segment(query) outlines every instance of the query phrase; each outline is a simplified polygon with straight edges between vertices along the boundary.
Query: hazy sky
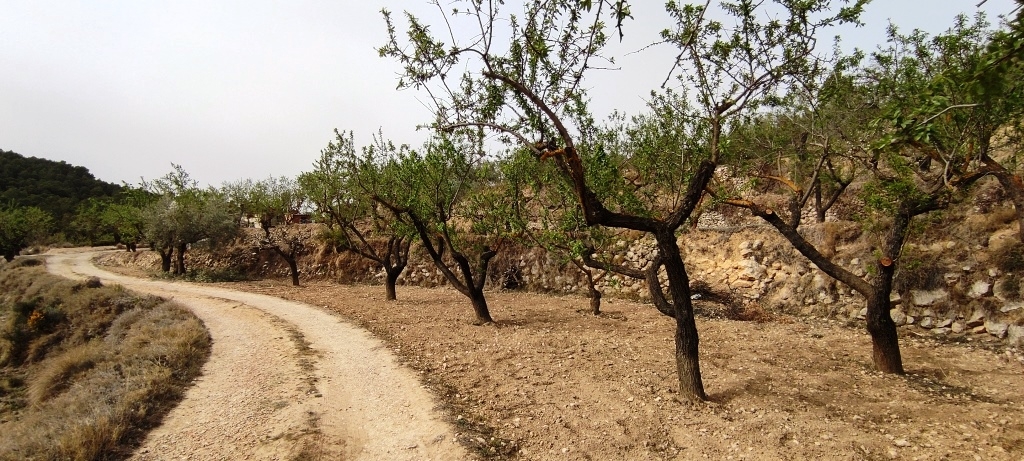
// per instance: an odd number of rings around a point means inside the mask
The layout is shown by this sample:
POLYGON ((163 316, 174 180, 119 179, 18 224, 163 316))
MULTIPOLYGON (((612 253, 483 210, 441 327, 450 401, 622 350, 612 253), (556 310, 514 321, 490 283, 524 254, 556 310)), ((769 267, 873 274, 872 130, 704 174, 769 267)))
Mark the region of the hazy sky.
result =
MULTIPOLYGON (((413 128, 431 117, 416 92, 396 90, 398 66, 374 52, 385 41, 385 28, 379 11, 383 6, 396 12, 406 9, 437 15, 424 1, 349 1, 181 0, 160 2, 139 0, 54 0, 42 1, 0 0, 0 149, 86 166, 100 180, 131 183, 164 175, 177 162, 203 185, 239 179, 297 174, 309 170, 335 129, 354 130, 357 145, 367 144, 378 128, 397 141, 419 144, 427 135, 413 128)), ((665 48, 625 54, 657 40, 657 31, 668 26, 662 0, 632 0, 635 20, 626 24, 626 41, 612 48, 621 70, 597 73, 587 80, 598 115, 618 108, 633 113, 643 109, 643 97, 660 84, 670 66, 674 50, 665 48)), ((933 33, 947 29, 957 12, 973 13, 979 0, 876 0, 866 9, 866 27, 841 31, 845 45, 870 48, 884 40, 884 31, 889 19, 905 30, 920 28, 933 33)), ((992 20, 1015 7, 1013 0, 988 0, 982 7, 992 20)))

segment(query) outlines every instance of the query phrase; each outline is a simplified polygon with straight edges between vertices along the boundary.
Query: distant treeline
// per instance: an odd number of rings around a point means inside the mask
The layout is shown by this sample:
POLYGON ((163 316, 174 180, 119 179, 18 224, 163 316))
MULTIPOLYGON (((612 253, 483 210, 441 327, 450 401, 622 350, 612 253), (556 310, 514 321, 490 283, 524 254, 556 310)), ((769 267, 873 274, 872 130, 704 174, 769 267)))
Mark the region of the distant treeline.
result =
POLYGON ((33 157, 27 157, 11 151, 0 150, 0 205, 10 207, 36 207, 50 214, 58 228, 63 229, 74 219, 76 211, 80 203, 90 198, 116 197, 121 190, 121 186, 96 179, 85 167, 71 165, 63 161, 55 161, 33 157))

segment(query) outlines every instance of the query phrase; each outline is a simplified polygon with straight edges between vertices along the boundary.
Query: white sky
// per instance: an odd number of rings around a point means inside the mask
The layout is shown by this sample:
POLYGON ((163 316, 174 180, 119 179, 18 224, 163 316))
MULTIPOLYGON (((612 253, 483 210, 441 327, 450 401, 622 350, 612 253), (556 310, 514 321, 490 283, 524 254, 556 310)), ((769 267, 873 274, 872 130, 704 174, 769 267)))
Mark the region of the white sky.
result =
MULTIPOLYGON (((431 117, 414 91, 396 91, 398 66, 374 51, 385 42, 385 28, 379 10, 386 5, 403 26, 402 9, 437 14, 423 1, 322 1, 210 0, 142 1, 56 0, 42 1, 0 0, 0 149, 86 166, 99 179, 117 183, 157 178, 171 170, 171 162, 180 164, 204 186, 240 179, 297 174, 308 170, 336 129, 354 130, 357 145, 367 144, 378 127, 394 140, 418 145, 427 135, 413 128, 431 117)), ((643 108, 643 97, 660 84, 670 66, 674 51, 666 47, 625 55, 657 40, 658 31, 670 25, 661 0, 632 0, 634 20, 626 23, 626 42, 612 47, 621 70, 597 73, 587 80, 596 113, 602 117, 617 108, 633 114, 643 108)), ((957 12, 973 13, 979 0, 873 0, 865 14, 866 27, 841 31, 844 45, 871 48, 883 41, 888 19, 907 31, 917 27, 935 34, 948 28, 957 12)), ((982 6, 991 20, 1014 9, 1014 0, 989 0, 982 6)))

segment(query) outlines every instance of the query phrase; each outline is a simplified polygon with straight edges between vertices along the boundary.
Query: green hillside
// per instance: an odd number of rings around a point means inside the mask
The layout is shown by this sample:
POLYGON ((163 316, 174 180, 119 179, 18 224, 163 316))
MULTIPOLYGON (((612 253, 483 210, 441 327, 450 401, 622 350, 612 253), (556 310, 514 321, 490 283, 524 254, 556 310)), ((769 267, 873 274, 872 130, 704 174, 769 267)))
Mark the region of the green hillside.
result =
POLYGON ((60 228, 64 227, 73 219, 75 211, 80 202, 93 197, 114 197, 119 191, 121 186, 96 179, 85 167, 71 165, 63 161, 55 161, 33 157, 27 157, 11 151, 0 150, 0 204, 18 207, 35 206, 51 214, 60 228))

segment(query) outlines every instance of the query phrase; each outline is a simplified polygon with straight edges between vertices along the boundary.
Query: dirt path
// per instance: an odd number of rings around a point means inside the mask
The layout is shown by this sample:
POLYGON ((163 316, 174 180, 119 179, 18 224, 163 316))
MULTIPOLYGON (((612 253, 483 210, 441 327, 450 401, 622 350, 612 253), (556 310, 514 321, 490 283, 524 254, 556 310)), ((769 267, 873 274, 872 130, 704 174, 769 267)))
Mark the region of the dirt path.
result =
POLYGON ((116 283, 133 290, 170 298, 190 308, 206 324, 214 341, 212 354, 198 382, 189 390, 181 404, 168 415, 162 426, 151 432, 133 459, 310 459, 385 460, 468 459, 467 453, 453 441, 453 429, 438 419, 434 401, 413 372, 400 366, 382 343, 363 330, 311 305, 261 295, 205 286, 138 279, 101 271, 91 263, 96 251, 57 250, 47 254, 49 271, 68 278, 99 277, 105 283, 116 283))

